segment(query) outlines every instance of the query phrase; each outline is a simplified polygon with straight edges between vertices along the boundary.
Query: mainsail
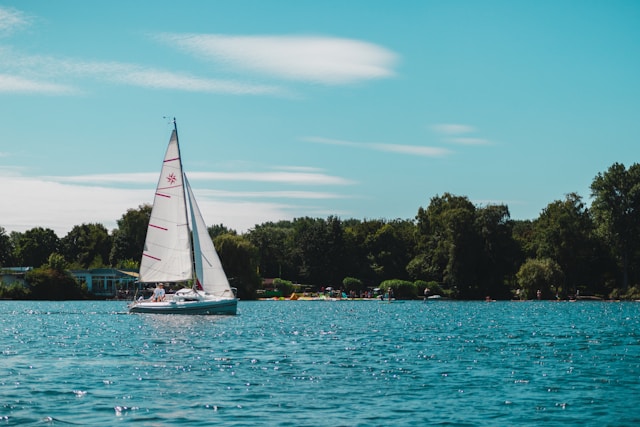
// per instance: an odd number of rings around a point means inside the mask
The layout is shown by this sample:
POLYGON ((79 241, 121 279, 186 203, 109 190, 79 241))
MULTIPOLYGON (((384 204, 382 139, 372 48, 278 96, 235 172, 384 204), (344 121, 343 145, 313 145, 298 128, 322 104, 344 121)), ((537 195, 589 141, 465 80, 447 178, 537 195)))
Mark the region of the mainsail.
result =
POLYGON ((187 222, 187 216, 182 168, 177 132, 174 128, 165 156, 155 195, 140 267, 140 282, 171 282, 186 281, 192 278, 192 264, 190 242, 190 234, 187 222))
POLYGON ((207 228, 188 181, 185 174, 185 185, 187 190, 191 215, 191 223, 193 234, 193 244, 196 278, 205 292, 213 295, 230 297, 234 296, 211 238, 208 233, 207 228))

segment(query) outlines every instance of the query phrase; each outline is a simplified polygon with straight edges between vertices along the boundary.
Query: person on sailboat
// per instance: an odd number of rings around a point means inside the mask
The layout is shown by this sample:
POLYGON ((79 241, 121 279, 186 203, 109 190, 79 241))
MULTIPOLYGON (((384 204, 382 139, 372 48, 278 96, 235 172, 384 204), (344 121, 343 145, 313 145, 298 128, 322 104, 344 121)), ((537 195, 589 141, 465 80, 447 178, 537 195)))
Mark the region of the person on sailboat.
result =
POLYGON ((156 287, 152 296, 152 301, 155 302, 160 302, 164 300, 165 296, 165 292, 163 283, 158 283, 156 287))

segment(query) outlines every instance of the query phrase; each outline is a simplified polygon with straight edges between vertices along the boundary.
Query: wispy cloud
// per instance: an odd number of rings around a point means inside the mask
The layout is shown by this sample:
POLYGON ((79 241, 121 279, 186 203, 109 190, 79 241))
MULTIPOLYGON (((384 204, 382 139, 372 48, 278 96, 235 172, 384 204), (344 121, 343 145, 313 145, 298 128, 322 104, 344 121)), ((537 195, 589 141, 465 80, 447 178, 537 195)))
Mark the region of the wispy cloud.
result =
POLYGON ((217 198, 244 199, 261 199, 265 198, 270 199, 305 199, 314 200, 337 199, 352 198, 349 196, 328 192, 298 191, 232 191, 210 190, 200 190, 195 193, 201 194, 205 196, 217 198))
POLYGON ((440 134, 451 135, 456 135, 468 133, 475 132, 475 128, 471 126, 462 124, 437 124, 432 126, 433 130, 440 134))
POLYGON ((395 74, 394 68, 398 61, 398 57, 394 52, 374 44, 358 40, 331 37, 282 35, 254 36, 233 36, 209 34, 181 34, 165 33, 155 37, 168 44, 187 51, 196 57, 209 59, 220 65, 283 79, 333 85, 351 84, 363 81, 390 77, 395 74))
POLYGON ((41 94, 62 95, 77 93, 79 91, 71 86, 63 84, 59 84, 20 76, 3 74, 0 73, 0 93, 20 93, 33 94, 37 93, 41 94))
POLYGON ((319 137, 306 137, 302 139, 308 142, 335 145, 339 145, 371 150, 421 156, 430 157, 441 157, 449 154, 452 152, 444 148, 427 146, 422 146, 395 144, 377 143, 365 143, 341 140, 319 137))
POLYGON ((471 136, 467 136, 467 134, 477 133, 477 129, 473 126, 462 124, 437 124, 432 126, 431 125, 432 130, 437 133, 444 136, 444 141, 450 143, 461 145, 473 145, 477 146, 484 145, 490 145, 493 143, 487 139, 471 136))
POLYGON ((205 78, 194 76, 187 73, 167 71, 133 64, 117 62, 83 61, 66 58, 58 58, 49 56, 27 55, 15 52, 8 48, 0 49, 4 62, 0 66, 0 92, 9 93, 13 92, 59 94, 72 94, 82 92, 79 87, 83 84, 77 79, 89 79, 146 88, 208 93, 224 93, 242 95, 259 95, 268 94, 285 95, 287 91, 272 85, 246 83, 234 80, 205 78))
MULTIPOLYGON (((188 174, 190 181, 225 181, 273 183, 296 185, 350 185, 355 183, 342 177, 328 175, 317 171, 267 171, 263 172, 192 172, 188 174)), ((45 179, 57 182, 87 184, 124 184, 133 185, 148 184, 157 182, 157 173, 131 173, 127 174, 98 174, 74 176, 49 176, 45 179)))
MULTIPOLYGON (((203 34, 161 34, 154 38, 196 56, 230 68, 238 75, 248 72, 288 80, 334 85, 350 84, 368 80, 392 77, 395 73, 394 68, 398 60, 397 55, 386 48, 363 41, 332 37, 308 36, 234 36, 203 34)), ((262 95, 293 96, 291 91, 278 85, 258 83, 237 78, 222 78, 194 75, 186 71, 167 70, 152 66, 112 61, 86 61, 70 58, 35 55, 14 51, 7 46, 0 46, 0 93, 39 93, 57 95, 66 95, 84 93, 82 79, 86 79, 145 88, 207 93, 222 93, 240 95, 262 95)), ((9 35, 31 24, 31 19, 18 10, 0 7, 0 36, 9 35)))
POLYGON ((18 10, 10 8, 0 6, 0 36, 10 34, 17 30, 18 30, 29 25, 30 21, 26 14, 18 10))
MULTIPOLYGON (((0 188, 0 200, 21 202, 17 203, 0 203, 1 227, 8 231, 24 231, 36 225, 52 229, 62 238, 73 226, 85 223, 100 223, 111 229, 116 227, 116 221, 129 209, 152 202, 154 185, 157 181, 157 173, 98 175, 88 175, 68 177, 25 177, 14 168, 0 167, 0 174, 3 184, 0 188)), ((331 192, 302 190, 232 191, 208 189, 204 180, 225 178, 263 182, 267 181, 278 184, 341 185, 350 184, 347 180, 318 173, 293 173, 281 175, 273 172, 246 174, 224 174, 203 172, 190 175, 192 183, 204 181, 195 188, 201 210, 206 214, 205 221, 209 224, 223 223, 229 227, 243 232, 259 223, 282 220, 330 210, 323 206, 309 206, 305 201, 316 203, 323 200, 340 199, 348 196, 331 192)))

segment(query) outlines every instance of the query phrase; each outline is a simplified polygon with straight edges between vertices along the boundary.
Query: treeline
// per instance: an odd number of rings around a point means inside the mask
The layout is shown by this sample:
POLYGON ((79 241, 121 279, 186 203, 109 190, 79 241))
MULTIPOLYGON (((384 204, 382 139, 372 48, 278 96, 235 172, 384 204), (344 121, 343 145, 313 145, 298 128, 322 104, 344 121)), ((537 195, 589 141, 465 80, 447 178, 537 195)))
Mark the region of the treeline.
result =
MULTIPOLYGON (((426 286, 434 293, 458 299, 483 299, 487 296, 497 299, 533 299, 539 289, 544 298, 566 298, 577 294, 614 298, 638 298, 640 264, 640 165, 634 163, 630 168, 616 162, 607 171, 596 176, 591 185, 592 204, 589 209, 578 194, 572 193, 547 205, 536 220, 512 220, 507 205, 476 206, 466 197, 447 193, 431 198, 429 205, 419 209, 414 219, 343 219, 333 216, 323 219, 308 217, 258 225, 242 235, 221 225, 209 228, 226 271, 242 299, 254 298, 263 278, 278 278, 317 289, 328 287, 357 291, 384 285, 394 287, 405 297, 417 297, 426 286)), ((6 231, 0 227, 0 266, 48 266, 52 253, 69 268, 95 268, 99 267, 136 268, 143 248, 150 207, 146 205, 126 211, 111 233, 102 224, 83 224, 75 227, 61 239, 51 230, 38 227, 22 233, 6 231)))

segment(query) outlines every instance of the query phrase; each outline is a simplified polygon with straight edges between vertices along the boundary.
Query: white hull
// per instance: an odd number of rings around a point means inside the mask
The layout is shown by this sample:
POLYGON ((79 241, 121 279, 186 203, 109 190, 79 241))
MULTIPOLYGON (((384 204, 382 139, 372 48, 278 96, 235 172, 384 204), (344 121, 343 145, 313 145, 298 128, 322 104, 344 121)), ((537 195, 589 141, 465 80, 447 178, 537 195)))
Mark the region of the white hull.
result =
POLYGON ((129 305, 129 313, 183 314, 208 315, 235 315, 237 311, 237 298, 220 298, 198 292, 198 293, 188 290, 178 291, 178 295, 170 295, 166 301, 158 302, 153 302, 149 300, 136 301, 129 305))

